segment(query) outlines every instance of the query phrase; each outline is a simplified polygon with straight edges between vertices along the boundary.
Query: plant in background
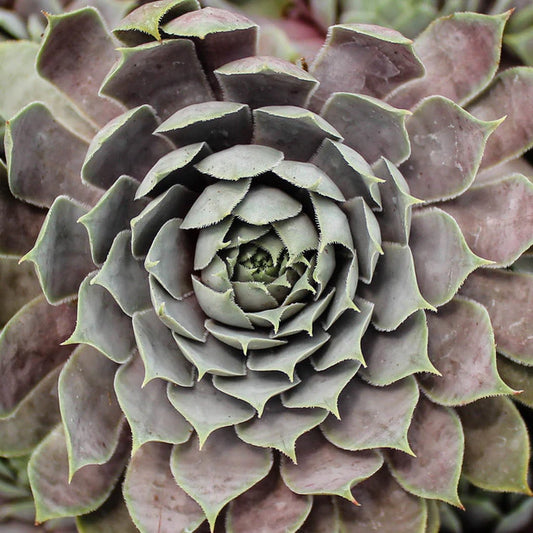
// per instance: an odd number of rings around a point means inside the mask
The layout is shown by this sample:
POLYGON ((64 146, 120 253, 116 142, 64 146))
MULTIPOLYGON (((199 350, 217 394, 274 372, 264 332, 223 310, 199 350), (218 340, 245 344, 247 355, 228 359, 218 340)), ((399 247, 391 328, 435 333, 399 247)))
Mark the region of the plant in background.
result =
POLYGON ((434 532, 439 528, 438 500, 462 507, 457 490, 461 473, 482 489, 528 494, 529 441, 524 421, 508 396, 530 384, 533 359, 531 327, 533 275, 511 268, 533 242, 533 184, 516 170, 516 159, 533 144, 531 109, 533 71, 523 66, 496 74, 506 16, 460 14, 438 20, 413 44, 394 30, 368 25, 336 25, 308 72, 278 58, 255 56, 258 27, 240 14, 200 6, 193 0, 148 3, 127 16, 113 32, 125 45, 117 51, 96 9, 88 8, 51 18, 41 46, 25 42, 0 44, 0 114, 8 118, 5 146, 9 189, 3 188, 0 252, 34 263, 44 294, 21 308, 0 335, 0 454, 8 458, 31 455, 28 470, 39 522, 75 515, 79 531, 170 532, 221 528, 231 532, 326 531, 434 532))

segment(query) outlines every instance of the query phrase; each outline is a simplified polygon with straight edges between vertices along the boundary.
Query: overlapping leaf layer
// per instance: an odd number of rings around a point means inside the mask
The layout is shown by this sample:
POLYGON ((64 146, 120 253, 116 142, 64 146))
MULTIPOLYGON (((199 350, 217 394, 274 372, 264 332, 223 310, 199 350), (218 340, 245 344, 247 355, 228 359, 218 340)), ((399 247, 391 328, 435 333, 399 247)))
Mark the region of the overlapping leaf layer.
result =
POLYGON ((482 35, 486 45, 472 69, 456 54, 458 68, 443 79, 432 59, 443 43, 422 38, 414 44, 393 29, 347 24, 331 27, 326 44, 308 71, 278 58, 255 56, 258 27, 243 16, 214 8, 201 8, 195 0, 164 0, 138 7, 113 32, 125 45, 117 50, 96 9, 88 8, 51 18, 40 49, 26 42, 0 44, 0 58, 6 74, 20 68, 14 52, 24 51, 39 73, 27 72, 40 82, 16 94, 2 77, 2 116, 11 116, 6 131, 7 186, 0 190, 6 228, 2 228, 1 252, 34 263, 44 295, 30 302, 6 325, 0 337, 0 452, 7 457, 30 456, 28 471, 39 521, 76 516, 79 531, 164 532, 216 530, 280 532, 285 531, 438 531, 437 500, 461 507, 457 489, 460 473, 483 489, 528 493, 529 442, 524 422, 508 396, 523 389, 532 363, 531 326, 533 277, 520 265, 533 241, 533 184, 510 162, 533 144, 522 102, 533 93, 533 79, 527 67, 496 75, 505 17, 461 14, 435 22, 455 47, 471 48, 482 35), (10 238, 14 217, 29 230, 20 240, 10 238))

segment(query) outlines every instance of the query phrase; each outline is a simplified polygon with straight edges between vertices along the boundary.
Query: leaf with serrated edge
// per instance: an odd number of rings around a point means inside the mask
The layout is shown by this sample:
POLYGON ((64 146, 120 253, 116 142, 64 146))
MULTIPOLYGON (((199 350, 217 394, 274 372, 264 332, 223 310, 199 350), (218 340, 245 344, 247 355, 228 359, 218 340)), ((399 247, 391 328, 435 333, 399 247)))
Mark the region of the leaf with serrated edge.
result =
POLYGON ((485 490, 501 492, 518 492, 531 495, 527 480, 527 476, 529 460, 529 440, 526 426, 518 410, 508 398, 495 397, 483 399, 467 406, 458 408, 458 412, 462 422, 465 439, 465 451, 463 469, 463 473, 468 480, 475 485, 485 490))
POLYGON ((76 320, 76 310, 74 304, 63 304, 59 306, 50 306, 42 295, 23 306, 3 328, 0 334, 0 371, 3 381, 0 391, 0 416, 3 418, 12 413, 23 398, 27 396, 41 380, 55 368, 65 362, 72 351, 71 347, 60 346, 62 342, 73 332, 76 320))
POLYGON ((346 533, 360 533, 364 531, 379 531, 379 533, 426 533, 427 508, 425 500, 405 492, 395 481, 386 468, 382 468, 379 472, 355 487, 354 495, 361 506, 357 507, 348 501, 342 500, 337 501, 341 522, 341 532, 346 533))
POLYGON ((201 172, 220 180, 231 181, 236 181, 243 178, 249 178, 258 176, 275 168, 283 159, 283 153, 268 147, 267 146, 253 145, 237 145, 206 157, 200 162, 195 165, 195 168, 201 172))
POLYGON ((354 378, 345 388, 339 398, 339 405, 340 421, 330 417, 320 426, 327 439, 335 445, 343 449, 354 451, 383 447, 396 449, 412 454, 407 438, 407 433, 419 396, 419 392, 414 378, 408 377, 387 387, 374 387, 354 378))
POLYGON ((143 258, 148 252, 157 234, 163 225, 168 221, 177 217, 181 219, 185 216, 195 201, 197 194, 193 192, 182 185, 178 184, 173 186, 148 204, 141 213, 131 220, 130 224, 132 232, 132 247, 133 255, 138 258, 143 258))
POLYGON ((428 343, 428 330, 424 311, 417 311, 394 331, 386 333, 372 329, 367 332, 363 340, 363 351, 367 364, 366 368, 361 369, 360 374, 366 381, 375 386, 382 386, 391 384, 407 376, 420 372, 428 372, 440 375, 429 359, 427 347, 428 343))
POLYGON ((222 221, 231 214, 233 210, 246 196, 250 187, 251 179, 242 179, 235 182, 219 182, 213 185, 207 186, 187 213, 181 226, 182 229, 199 229, 207 227, 222 221))
POLYGON ((168 328, 182 336, 201 342, 205 341, 207 333, 204 327, 205 315, 200 307, 196 298, 193 294, 182 300, 176 300, 162 288, 152 275, 149 279, 151 296, 153 307, 158 317, 168 328))
POLYGON ((62 426, 58 426, 48 435, 34 451, 28 465, 28 474, 36 506, 36 522, 40 522, 54 518, 75 516, 88 513, 100 507, 110 494, 124 468, 127 456, 126 446, 120 442, 116 452, 112 459, 103 465, 88 465, 77 471, 69 483, 68 478, 68 466, 67 447, 62 426))
POLYGON ((375 474, 381 467, 384 459, 378 451, 366 451, 354 452, 343 450, 334 446, 323 437, 317 428, 300 438, 296 447, 297 464, 290 463, 286 457, 282 457, 281 470, 281 476, 289 488, 298 494, 326 494, 339 496, 355 503, 351 490, 355 485, 375 474))
POLYGON ((267 475, 272 465, 272 453, 268 450, 259 449, 248 445, 240 440, 235 434, 233 428, 223 428, 214 433, 205 444, 202 450, 198 449, 196 439, 192 439, 187 443, 174 447, 170 460, 171 469, 177 484, 195 500, 199 503, 206 515, 212 530, 217 516, 225 505, 250 488, 267 475), (210 483, 205 483, 205 479, 209 479, 210 483))
POLYGON ((34 247, 20 260, 34 262, 44 295, 51 304, 56 304, 75 297, 79 286, 83 279, 93 268, 87 234, 84 228, 76 223, 79 218, 87 212, 86 208, 80 204, 64 196, 60 196, 54 202, 46 217, 34 247))
POLYGON ((276 468, 273 468, 268 476, 230 503, 226 520, 227 533, 248 533, 252 523, 258 532, 258 527, 273 533, 292 533, 299 531, 310 512, 313 504, 313 497, 297 495, 284 484, 276 468), (275 513, 271 512, 275 508, 275 513))
POLYGON ((298 372, 303 382, 294 389, 284 393, 282 396, 282 402, 285 407, 292 408, 302 408, 317 407, 326 409, 332 413, 338 418, 340 418, 338 410, 338 396, 347 384, 355 375, 361 366, 361 362, 345 361, 325 370, 317 373, 310 368, 303 368, 298 372))
POLYGON ((192 365, 181 355, 170 330, 160 321, 153 310, 147 310, 140 313, 135 313, 132 320, 134 333, 138 350, 143 361, 145 370, 143 386, 155 378, 160 378, 184 387, 190 387, 194 384, 193 369, 192 365))
POLYGON ((219 251, 229 246, 230 242, 225 240, 226 235, 233 222, 233 217, 227 217, 222 221, 212 226, 207 227, 200 230, 196 241, 194 261, 194 270, 200 270, 206 268, 219 251))
POLYGON ((117 365, 92 347, 82 345, 75 350, 63 368, 59 377, 58 388, 59 400, 68 453, 69 471, 69 481, 78 470, 86 465, 103 464, 110 460, 117 446, 123 425, 123 415, 115 395, 113 385, 117 365))
MULTIPOLYGON (((246 355, 249 350, 260 350, 261 354, 269 352, 268 348, 285 345, 289 341, 282 339, 273 339, 266 333, 256 330, 248 331, 224 326, 212 320, 209 319, 205 321, 205 328, 215 337, 222 342, 228 345, 241 350, 246 355)), ((279 354, 279 351, 275 350, 276 354, 279 354)))
POLYGON ((163 287, 175 298, 179 300, 192 292, 192 283, 190 277, 193 270, 193 258, 195 242, 194 236, 179 227, 183 219, 173 218, 165 223, 158 232, 154 239, 146 257, 144 264, 145 269, 156 278, 163 287))
POLYGON ((381 207, 378 184, 383 180, 373 175, 371 168, 361 155, 351 148, 339 142, 335 142, 326 138, 312 157, 310 161, 331 178, 347 200, 360 195, 372 208, 381 207))
POLYGON ((126 17, 121 22, 113 31, 116 37, 121 41, 130 45, 137 45, 151 38, 161 41, 160 26, 162 20, 168 17, 177 17, 192 10, 199 9, 200 6, 197 0, 163 0, 153 3, 142 5, 133 11, 126 17))
POLYGON ((487 309, 494 331, 495 339, 498 351, 513 360, 524 365, 533 366, 533 337, 530 332, 533 321, 533 274, 489 269, 482 269, 474 272, 469 276, 461 289, 460 294, 479 302, 487 309))
POLYGON ((464 446, 464 438, 459 418, 453 410, 435 405, 423 397, 415 410, 408 434, 408 440, 416 457, 412 457, 398 451, 389 451, 385 454, 392 473, 400 485, 407 491, 422 498, 439 499, 463 509, 457 491, 463 458, 464 446))
POLYGON ((463 405, 485 397, 513 393, 514 391, 505 384, 498 375, 496 364, 496 352, 493 332, 488 313, 482 305, 462 297, 457 296, 435 314, 428 314, 429 341, 428 351, 431 361, 440 372, 442 376, 423 375, 418 377, 419 384, 429 398, 438 404, 450 406, 463 405))
POLYGON ((291 337, 290 342, 283 347, 263 350, 255 350, 250 353, 247 359, 247 365, 251 370, 262 371, 280 371, 287 375, 292 382, 294 376, 294 372, 297 364, 310 356, 330 340, 330 335, 321 329, 317 329, 313 336, 303 333, 295 337, 291 337))
POLYGON ((306 109, 293 106, 267 106, 253 110, 254 126, 254 142, 283 151, 285 155, 285 159, 305 162, 314 154, 324 139, 341 140, 342 136, 320 116, 306 109), (302 138, 306 139, 305 143, 300 142, 302 138))
POLYGON ((176 531, 194 531, 205 519, 205 515, 196 502, 177 486, 170 469, 171 446, 161 443, 150 442, 142 446, 133 456, 127 468, 123 491, 126 504, 131 517, 137 527, 142 531, 155 531, 159 529, 159 533, 176 533, 176 531))
POLYGON ((499 374, 503 381, 519 393, 514 396, 515 400, 533 409, 533 367, 530 366, 526 367, 511 360, 504 356, 498 354, 497 359, 497 368, 499 374))
POLYGON ((80 287, 78 305, 78 320, 74 331, 71 336, 64 344, 74 344, 83 343, 95 348, 117 363, 122 363, 128 360, 135 345, 134 337, 130 317, 124 314, 113 298, 106 289, 97 285, 91 285, 95 273, 91 273, 85 278, 80 287))
POLYGON ((196 383, 192 389, 184 388, 169 384, 167 392, 170 401, 176 409, 194 428, 198 435, 201 448, 212 432, 222 427, 231 426, 250 419, 254 416, 255 410, 246 403, 229 396, 221 392, 213 386, 209 377, 205 377, 196 383))
POLYGON ((369 324, 374 305, 360 298, 356 298, 356 302, 361 311, 352 310, 348 310, 337 320, 333 326, 328 329, 331 339, 319 353, 314 355, 311 359, 313 367, 318 371, 322 371, 327 369, 342 361, 353 360, 365 364, 364 358, 361 348, 361 340, 369 324))
POLYGON ((252 108, 273 105, 294 105, 304 107, 308 98, 318 84, 317 80, 305 70, 292 63, 276 57, 258 56, 243 58, 224 65, 215 71, 215 75, 227 100, 247 103, 252 108), (266 85, 269 89, 265 90, 266 85))
POLYGON ((141 262, 133 257, 131 249, 131 233, 128 229, 118 234, 114 240, 108 255, 102 267, 92 279, 90 284, 97 284, 107 289, 124 312, 131 317, 135 312, 148 308, 151 304, 147 273, 141 262))
POLYGON ((105 193, 97 204, 86 214, 79 218, 78 222, 84 225, 89 235, 89 241, 93 260, 96 265, 100 265, 105 261, 114 239, 120 231, 128 229, 130 220, 138 215, 147 205, 148 199, 133 200, 139 185, 137 181, 127 176, 121 176, 105 193))
POLYGON ((287 377, 278 372, 270 372, 266 373, 260 372, 248 371, 246 376, 240 377, 232 377, 228 378, 216 376, 213 377, 213 385, 222 392, 228 395, 244 401, 256 409, 259 418, 262 416, 266 403, 273 397, 298 385, 300 382, 299 376, 293 376, 292 380, 287 379, 287 377))
POLYGON ((153 380, 143 386, 143 377, 144 371, 142 359, 137 354, 129 363, 120 367, 115 376, 114 387, 118 401, 127 419, 132 431, 133 453, 146 442, 153 441, 177 444, 185 442, 192 432, 192 428, 170 403, 166 397, 166 383, 159 379, 153 380))
POLYGON ((242 352, 222 343, 212 335, 208 335, 206 341, 201 343, 196 341, 185 338, 173 332, 174 339, 182 355, 195 366, 198 372, 198 380, 201 380, 206 373, 224 376, 242 376, 246 374, 244 358, 242 352))
POLYGON ((324 409, 315 408, 309 409, 287 409, 276 399, 267 404, 262 417, 245 422, 236 426, 237 435, 244 441, 255 446, 274 448, 281 451, 296 463, 295 446, 296 441, 299 437, 324 421, 328 412, 324 409))
POLYGON ((372 163, 383 156, 397 165, 408 158, 411 150, 409 139, 405 124, 408 111, 397 109, 378 99, 360 94, 354 94, 350 92, 335 92, 328 99, 321 111, 321 115, 340 132, 344 139, 344 143, 358 152, 367 162, 372 163))
POLYGON ((409 243, 413 256, 417 280, 421 293, 428 302, 437 307, 443 305, 453 297, 467 276, 474 270, 482 266, 488 266, 489 262, 478 257, 471 252, 466 243, 459 227, 453 218, 441 210, 435 208, 428 210, 419 210, 413 214, 409 243), (439 240, 434 240, 433 235, 440 235, 439 240))

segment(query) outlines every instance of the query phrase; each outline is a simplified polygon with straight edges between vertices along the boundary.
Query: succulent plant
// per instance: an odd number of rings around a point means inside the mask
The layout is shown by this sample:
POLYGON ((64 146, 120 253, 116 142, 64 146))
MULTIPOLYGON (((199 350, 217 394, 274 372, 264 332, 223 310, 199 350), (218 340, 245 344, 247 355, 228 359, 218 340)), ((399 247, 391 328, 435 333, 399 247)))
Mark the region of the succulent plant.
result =
POLYGON ((435 532, 439 526, 438 500, 461 507, 457 489, 461 472, 475 487, 528 494, 529 441, 524 421, 508 395, 530 387, 533 358, 531 327, 533 276, 515 265, 533 243, 533 184, 522 174, 519 156, 533 144, 533 70, 522 66, 496 74, 506 16, 459 14, 437 20, 413 43, 392 29, 359 24, 334 26, 309 72, 279 58, 255 56, 258 26, 239 14, 201 6, 194 0, 161 0, 133 10, 113 31, 125 46, 118 49, 93 7, 51 17, 41 46, 25 41, 0 44, 0 116, 9 117, 5 138, 8 186, 1 189, 2 223, 0 252, 35 264, 43 292, 9 320, 0 337, 0 455, 10 458, 29 456, 28 473, 39 522, 74 515, 81 532, 154 533, 216 529, 237 533, 253 531, 435 532))

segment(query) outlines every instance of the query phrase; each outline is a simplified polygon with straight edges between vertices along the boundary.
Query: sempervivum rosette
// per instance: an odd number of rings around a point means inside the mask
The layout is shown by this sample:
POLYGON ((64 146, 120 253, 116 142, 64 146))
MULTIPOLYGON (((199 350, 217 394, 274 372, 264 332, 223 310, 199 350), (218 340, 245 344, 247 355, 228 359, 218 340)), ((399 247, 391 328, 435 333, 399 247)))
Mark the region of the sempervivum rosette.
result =
POLYGON ((309 72, 276 58, 254 56, 258 27, 244 17, 186 0, 149 3, 130 14, 114 31, 126 46, 117 51, 97 12, 90 8, 52 18, 36 60, 41 83, 20 94, 6 88, 1 113, 28 103, 7 123, 6 142, 10 196, 3 195, 2 253, 24 255, 36 268, 45 295, 30 302, 7 324, 0 339, 0 452, 11 457, 32 453, 28 469, 39 521, 75 515, 80 531, 176 532, 220 528, 229 531, 437 531, 439 500, 460 506, 456 488, 461 472, 481 488, 529 493, 526 477, 530 446, 525 426, 498 372, 495 339, 511 386, 531 378, 531 274, 497 268, 512 265, 532 243, 533 185, 509 162, 533 144, 528 103, 533 92, 533 72, 525 67, 495 75, 505 17, 464 14, 437 21, 432 28, 444 38, 419 42, 416 56, 410 41, 391 29, 361 25, 335 26, 309 72), (13 224, 24 224, 25 232, 13 238, 13 224), (453 65, 443 78, 440 61, 453 65), (463 52, 478 49, 474 62, 463 52))

